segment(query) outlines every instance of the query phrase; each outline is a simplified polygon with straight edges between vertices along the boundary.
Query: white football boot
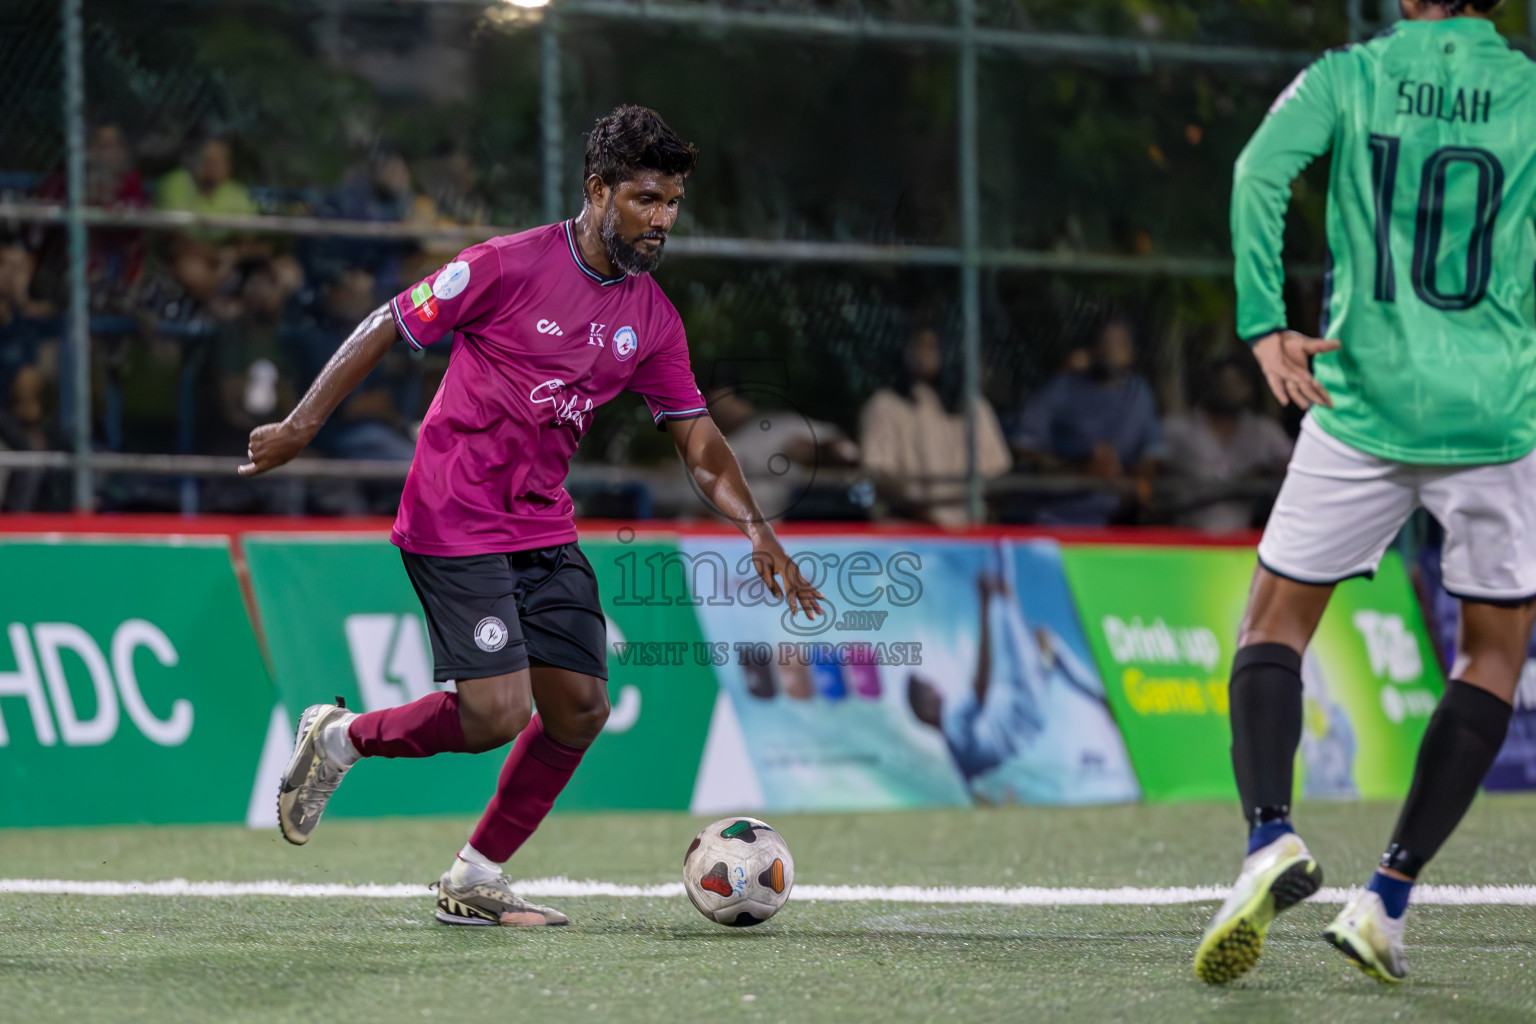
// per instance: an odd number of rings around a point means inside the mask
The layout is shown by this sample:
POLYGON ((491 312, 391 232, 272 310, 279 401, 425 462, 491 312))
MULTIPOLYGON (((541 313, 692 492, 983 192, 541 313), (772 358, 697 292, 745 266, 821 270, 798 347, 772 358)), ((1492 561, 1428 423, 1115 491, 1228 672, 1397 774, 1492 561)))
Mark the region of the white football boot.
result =
POLYGON ((535 904, 517 895, 512 891, 510 878, 504 873, 494 877, 468 881, 462 886, 454 885, 451 871, 444 873, 436 887, 438 892, 435 915, 439 922, 452 925, 482 925, 516 927, 562 926, 570 924, 569 917, 555 909, 535 904))
POLYGON ((325 807, 353 762, 344 762, 340 751, 326 750, 327 744, 321 742, 321 732, 333 723, 344 723, 356 715, 339 704, 318 704, 308 707, 300 718, 296 733, 294 750, 280 783, 278 798, 278 818, 281 831, 287 841, 298 846, 307 843, 325 807))
POLYGON ((1398 983, 1408 974, 1403 944, 1406 915, 1395 919, 1389 916, 1379 895, 1367 889, 1354 898, 1339 914, 1323 933, 1325 938, 1341 951, 1351 964, 1377 980, 1387 983, 1398 983))
POLYGON ((1322 886, 1323 872, 1299 836, 1288 832, 1245 858, 1231 894, 1213 918, 1195 955, 1194 968, 1197 976, 1210 984, 1224 984, 1254 968, 1262 951, 1265 933, 1278 914, 1314 894, 1322 886))

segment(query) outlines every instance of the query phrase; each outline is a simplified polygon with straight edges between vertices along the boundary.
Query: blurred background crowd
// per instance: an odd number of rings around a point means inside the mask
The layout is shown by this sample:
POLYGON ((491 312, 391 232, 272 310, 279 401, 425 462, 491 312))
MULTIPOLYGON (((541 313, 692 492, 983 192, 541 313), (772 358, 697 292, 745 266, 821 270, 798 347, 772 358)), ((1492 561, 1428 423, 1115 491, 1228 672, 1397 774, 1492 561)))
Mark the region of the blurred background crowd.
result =
MULTIPOLYGON (((547 10, 451 2, 94 0, 84 5, 90 362, 89 444, 99 452, 242 456, 251 426, 282 417, 361 317, 480 237, 541 223, 549 210, 548 93, 560 99, 559 215, 577 212, 582 127, 621 100, 655 106, 702 154, 675 237, 853 244, 844 256, 678 246, 656 276, 687 324, 697 377, 771 516, 965 523, 970 428, 989 520, 1058 525, 1174 524, 1224 532, 1262 525, 1300 421, 1269 398, 1233 328, 1225 210, 1232 162, 1274 96, 1312 53, 1362 34, 1391 12, 1354 3, 1000 0, 980 6, 983 27, 1131 43, 1189 44, 1190 58, 1154 51, 984 52, 979 70, 978 145, 982 247, 1001 254, 981 271, 981 399, 964 409, 956 267, 853 250, 957 246, 956 71, 953 49, 745 35, 643 19, 561 17, 558 66, 550 72, 547 10)), ((2 14, 7 103, 0 111, 0 450, 68 451, 74 415, 66 331, 67 244, 57 207, 66 197, 57 3, 17 0, 2 14)), ((98 510, 389 514, 400 486, 381 470, 371 481, 99 473, 92 500, 98 510)), ((569 486, 583 515, 693 517, 704 513, 637 398, 606 408, 585 441, 569 486)), ((313 458, 405 463, 449 356, 447 338, 419 353, 401 345, 345 404, 313 444, 313 458)), ((1315 323, 1323 293, 1322 164, 1298 182, 1287 242, 1293 326, 1315 323)), ((0 467, 0 509, 61 510, 75 502, 67 470, 0 467)), ((949 4, 886 2, 789 5, 807 15, 947 23, 949 4)), ((1523 35, 1527 6, 1510 4, 1506 33, 1523 35)))

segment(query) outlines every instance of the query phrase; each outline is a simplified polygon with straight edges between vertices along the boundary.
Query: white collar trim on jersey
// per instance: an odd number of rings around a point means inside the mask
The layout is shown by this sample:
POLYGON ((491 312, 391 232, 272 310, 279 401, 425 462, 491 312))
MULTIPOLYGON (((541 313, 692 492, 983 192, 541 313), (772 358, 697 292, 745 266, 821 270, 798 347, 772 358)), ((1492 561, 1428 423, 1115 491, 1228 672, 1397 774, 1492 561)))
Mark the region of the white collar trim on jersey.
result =
POLYGON ((604 287, 620 283, 626 279, 626 275, 622 274, 612 278, 604 278, 584 260, 574 240, 573 220, 569 220, 563 223, 571 255, 578 268, 588 277, 604 287))

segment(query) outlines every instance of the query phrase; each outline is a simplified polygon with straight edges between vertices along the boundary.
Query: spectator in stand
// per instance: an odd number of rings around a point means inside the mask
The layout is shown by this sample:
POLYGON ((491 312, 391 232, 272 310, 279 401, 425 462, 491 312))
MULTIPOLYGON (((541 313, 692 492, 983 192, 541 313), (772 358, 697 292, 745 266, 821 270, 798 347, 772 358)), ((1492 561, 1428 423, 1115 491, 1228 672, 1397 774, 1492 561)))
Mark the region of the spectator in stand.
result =
POLYGON ((297 399, 297 374, 291 360, 291 351, 281 338, 282 318, 289 297, 277 268, 269 261, 255 260, 242 266, 239 296, 241 311, 238 317, 222 325, 216 334, 210 366, 213 371, 212 387, 204 390, 212 400, 208 429, 199 432, 203 449, 214 454, 244 454, 250 430, 259 424, 281 419, 291 411, 297 399))
MULTIPOLYGON (((417 219, 418 212, 408 164, 401 153, 382 143, 370 157, 366 167, 352 174, 321 207, 319 215, 338 219, 378 222, 401 222, 417 219)), ((331 238, 321 244, 322 259, 330 263, 360 268, 372 275, 378 300, 398 293, 401 278, 400 264, 415 243, 403 240, 354 238, 331 238)), ((426 219, 431 220, 429 201, 426 219)))
MULTIPOLYGON (((87 204, 100 207, 121 207, 138 208, 147 205, 149 198, 142 179, 136 168, 133 152, 125 132, 116 121, 102 121, 92 127, 87 143, 85 188, 87 204)), ((60 169, 48 177, 40 186, 38 194, 40 199, 62 202, 67 199, 67 179, 64 171, 60 169)))
MULTIPOLYGON (((1102 325, 1090 350, 1090 366, 1085 370, 1066 370, 1056 375, 1025 404, 1011 438, 1017 457, 1043 471, 1086 475, 1122 484, 1133 484, 1143 499, 1166 451, 1150 385, 1133 370, 1136 354, 1133 329, 1129 319, 1116 315, 1102 325)), ((1104 526, 1124 514, 1128 506, 1119 490, 1103 489, 1044 499, 1036 504, 1035 521, 1055 525, 1104 526)))
MULTIPOLYGON (((3 396, 8 400, 0 412, 0 450, 32 451, 65 450, 68 446, 59 428, 56 417, 48 413, 46 399, 48 384, 38 364, 24 365, 10 380, 3 396)), ((67 471, 24 469, 11 471, 0 470, 0 511, 62 511, 70 507, 70 477, 67 471)))
POLYGON ((19 238, 0 239, 0 408, 9 400, 13 379, 26 368, 40 369, 44 358, 55 353, 45 351, 45 345, 57 337, 58 329, 54 308, 49 304, 36 299, 32 292, 37 263, 35 256, 19 238))
MULTIPOLYGON (((735 454, 762 513, 772 520, 792 514, 806 496, 818 467, 858 465, 859 449, 835 424, 807 419, 800 411, 786 408, 759 409, 754 400, 754 388, 737 380, 711 388, 706 397, 711 416, 735 454)), ((756 389, 764 395, 771 394, 765 389, 756 389)))
MULTIPOLYGON (((184 211, 201 215, 250 215, 258 212, 247 186, 233 179, 233 152, 227 140, 215 136, 201 139, 189 149, 185 165, 170 172, 159 181, 156 198, 158 209, 184 211)), ((230 232, 216 231, 191 232, 192 236, 218 243, 232 242, 230 232)))
POLYGON ((87 202, 93 206, 138 208, 147 205, 148 195, 136 166, 132 148, 122 126, 115 121, 99 122, 92 130, 87 146, 86 181, 87 202))
MULTIPOLYGON (((145 256, 145 236, 140 229, 102 226, 92 228, 88 237, 88 274, 90 305, 93 314, 129 314, 134 291, 140 282, 145 256)), ((120 124, 108 120, 93 125, 87 144, 85 189, 88 206, 134 210, 147 206, 149 199, 126 134, 120 124)), ((67 262, 65 234, 60 228, 35 225, 34 245, 46 248, 45 262, 61 265, 67 262)), ((67 201, 67 181, 62 169, 49 177, 40 188, 39 198, 60 203, 67 201)))
MULTIPOLYGON (((314 447, 333 458, 408 461, 415 455, 412 426, 406 423, 395 397, 395 380, 400 374, 392 353, 343 403, 314 440, 314 447)), ((363 270, 355 268, 339 272, 323 290, 320 308, 290 333, 294 360, 307 387, 355 326, 375 308, 376 285, 372 275, 363 270)))
MULTIPOLYGON (((145 255, 145 234, 139 229, 102 227, 91 230, 89 241, 89 276, 92 311, 122 313, 130 309, 131 295, 141 277, 145 255)), ((108 122, 97 125, 90 138, 87 155, 86 200, 92 205, 113 208, 141 208, 147 206, 149 197, 135 164, 134 157, 126 135, 119 124, 108 122)))
POLYGON ((1196 503, 1220 491, 1222 485, 1245 481, 1282 479, 1294 444, 1277 422, 1252 410, 1257 391, 1247 367, 1252 361, 1226 358, 1210 367, 1199 390, 1196 407, 1185 415, 1168 417, 1165 425, 1170 473, 1191 486, 1186 508, 1175 515, 1176 524, 1217 532, 1248 529, 1257 526, 1271 500, 1246 497, 1196 503))
MULTIPOLYGON (((56 379, 57 333, 58 325, 54 309, 31 294, 36 267, 35 256, 22 242, 14 238, 0 241, 0 450, 34 451, 64 448, 55 417, 49 414, 47 396, 56 379)), ((57 473, 29 470, 8 472, 0 469, 0 510, 17 511, 68 507, 67 474, 61 500, 57 473)))
MULTIPOLYGON (((968 521, 964 483, 959 480, 967 473, 967 425, 960 390, 941 381, 944 360, 939 335, 932 327, 919 326, 908 337, 894 387, 877 391, 862 408, 860 439, 863 466, 877 476, 878 485, 896 514, 948 527, 964 526, 968 521)), ((994 411, 984 398, 979 398, 975 410, 977 463, 982 476, 990 478, 1006 473, 1012 464, 994 411)))
POLYGON ((216 246, 204 238, 181 234, 158 236, 137 295, 138 327, 103 345, 109 390, 117 396, 104 423, 109 447, 132 451, 164 453, 190 450, 191 411, 185 389, 187 376, 197 374, 208 344, 223 324, 239 316, 239 276, 232 261, 235 250, 216 246))
MULTIPOLYGON (((290 276, 280 263, 258 258, 240 265, 239 315, 217 327, 200 375, 202 404, 198 417, 198 451, 208 454, 245 455, 250 430, 256 425, 285 417, 294 407, 298 392, 298 375, 293 364, 291 348, 283 336, 285 312, 294 289, 290 276)), ((217 478, 202 483, 202 511, 226 513, 301 512, 305 490, 300 480, 275 478, 252 481, 217 478)))
POLYGON ((489 222, 490 212, 487 203, 479 191, 477 166, 466 149, 456 142, 440 144, 421 168, 422 187, 435 218, 440 222, 460 224, 484 224, 489 222))

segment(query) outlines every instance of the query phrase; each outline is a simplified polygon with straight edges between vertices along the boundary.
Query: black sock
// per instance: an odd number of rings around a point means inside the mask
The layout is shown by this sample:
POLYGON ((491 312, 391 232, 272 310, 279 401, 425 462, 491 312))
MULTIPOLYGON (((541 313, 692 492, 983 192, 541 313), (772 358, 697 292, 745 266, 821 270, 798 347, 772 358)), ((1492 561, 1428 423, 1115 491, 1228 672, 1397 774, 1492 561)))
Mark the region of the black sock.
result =
POLYGON ((1431 718, 1418 751, 1413 782, 1381 865, 1415 878, 1424 864, 1435 855, 1467 811, 1503 743, 1512 714, 1512 706, 1490 692, 1462 681, 1451 681, 1431 718))
POLYGON ((1229 687, 1230 718, 1233 740, 1231 750, 1236 781, 1245 817, 1251 826, 1288 818, 1292 796, 1295 755, 1301 738, 1303 717, 1301 654, 1283 643, 1263 643, 1247 645, 1236 652, 1229 687))

